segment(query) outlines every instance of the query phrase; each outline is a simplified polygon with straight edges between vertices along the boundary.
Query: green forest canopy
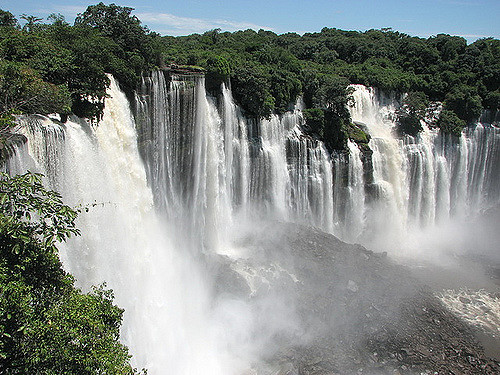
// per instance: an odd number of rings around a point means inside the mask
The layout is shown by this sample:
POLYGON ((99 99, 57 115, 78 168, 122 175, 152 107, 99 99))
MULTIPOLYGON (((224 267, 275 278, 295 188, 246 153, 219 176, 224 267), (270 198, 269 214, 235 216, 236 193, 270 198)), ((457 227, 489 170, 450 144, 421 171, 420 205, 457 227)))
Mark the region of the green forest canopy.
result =
MULTIPOLYGON (((100 4, 88 7, 70 26, 61 15, 50 15, 46 23, 35 17, 23 15, 23 27, 9 11, 0 11, 0 140, 13 124, 13 114, 54 113, 100 119, 109 82, 107 74, 113 74, 125 90, 131 91, 136 87, 143 73, 173 64, 200 66, 206 70, 207 88, 216 93, 223 81, 230 81, 235 98, 250 117, 266 117, 273 113, 283 113, 302 94, 307 107, 304 113, 309 131, 324 141, 330 149, 343 149, 348 136, 360 143, 368 143, 368 137, 351 123, 348 110, 349 84, 358 83, 400 93, 408 93, 398 114, 402 131, 413 134, 420 130, 420 120, 429 101, 442 101, 444 108, 436 125, 446 132, 458 134, 466 124, 476 120, 483 109, 498 110, 500 101, 500 41, 492 38, 481 39, 468 46, 464 38, 442 34, 424 39, 389 30, 349 31, 326 28, 317 33, 278 35, 272 32, 247 30, 232 33, 215 30, 183 37, 161 36, 148 30, 132 12, 132 8, 100 4)), ((0 176, 0 365, 0 373, 85 373, 133 374, 127 349, 118 341, 122 310, 114 305, 111 292, 99 287, 86 295, 75 288, 73 278, 63 270, 57 254, 56 243, 79 231, 73 226, 77 212, 62 203, 58 194, 44 189, 38 176, 29 174, 12 178, 0 176)))
POLYGON ((419 131, 420 108, 430 101, 444 102, 444 110, 454 114, 437 123, 444 131, 459 134, 464 125, 477 119, 483 109, 498 110, 500 101, 500 40, 491 38, 481 39, 468 45, 464 38, 442 34, 425 39, 387 29, 362 32, 324 28, 320 32, 303 34, 289 33, 278 35, 270 31, 252 31, 222 32, 218 29, 182 37, 162 36, 148 30, 132 12, 133 8, 100 4, 89 6, 70 26, 61 15, 50 15, 47 24, 36 18, 24 15, 25 24, 22 28, 9 11, 0 11, 0 103, 1 114, 14 109, 26 113, 72 113, 97 120, 102 114, 106 89, 109 83, 106 73, 113 74, 125 90, 134 90, 143 72, 173 64, 202 66, 206 70, 207 88, 216 92, 222 81, 230 80, 235 98, 249 116, 264 117, 285 111, 302 95, 308 108, 322 111, 309 126, 332 148, 342 147, 342 134, 351 124, 347 107, 349 94, 348 85, 357 83, 376 87, 385 91, 413 94, 400 116, 403 131, 414 133, 419 131))

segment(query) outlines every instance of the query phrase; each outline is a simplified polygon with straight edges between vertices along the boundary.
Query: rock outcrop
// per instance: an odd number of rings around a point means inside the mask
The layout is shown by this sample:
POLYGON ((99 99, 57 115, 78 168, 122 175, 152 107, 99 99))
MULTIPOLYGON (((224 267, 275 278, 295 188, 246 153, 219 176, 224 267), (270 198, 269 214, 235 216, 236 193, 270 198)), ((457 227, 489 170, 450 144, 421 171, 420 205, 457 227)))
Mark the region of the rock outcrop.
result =
POLYGON ((223 299, 232 294, 237 299, 247 298, 255 305, 270 298, 278 307, 275 319, 290 320, 290 329, 277 330, 263 367, 255 371, 259 374, 395 374, 495 374, 500 372, 499 362, 486 358, 481 347, 475 339, 471 328, 450 313, 433 294, 431 290, 411 276, 409 270, 392 262, 386 255, 372 252, 359 245, 350 245, 316 229, 292 224, 275 223, 267 223, 237 239, 234 244, 246 251, 240 258, 220 257, 217 289, 223 299))

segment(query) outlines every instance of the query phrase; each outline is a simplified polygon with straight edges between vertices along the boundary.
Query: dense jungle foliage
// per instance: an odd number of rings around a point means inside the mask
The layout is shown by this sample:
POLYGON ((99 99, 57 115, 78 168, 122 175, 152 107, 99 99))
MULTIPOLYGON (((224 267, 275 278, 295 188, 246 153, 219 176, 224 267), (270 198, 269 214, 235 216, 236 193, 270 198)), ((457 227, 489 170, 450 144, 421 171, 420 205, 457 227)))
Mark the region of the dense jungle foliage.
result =
POLYGON ((106 6, 101 3, 90 7, 77 17, 73 26, 69 25, 62 16, 52 14, 48 19, 49 23, 40 23, 41 19, 30 16, 23 16, 25 23, 22 28, 12 14, 6 11, 0 11, 0 93, 0 111, 4 113, 15 110, 25 113, 57 113, 66 114, 73 113, 79 116, 97 119, 101 116, 109 80, 106 74, 113 74, 125 88, 134 88, 142 72, 150 70, 159 65, 160 49, 160 36, 143 27, 137 18, 131 15, 132 8, 121 7, 114 5, 106 6))
POLYGON ((202 66, 206 71, 207 89, 216 92, 223 81, 230 81, 235 98, 249 116, 264 117, 287 110, 301 94, 307 107, 316 110, 307 114, 309 130, 325 141, 330 148, 343 148, 352 128, 347 107, 349 103, 349 84, 357 83, 376 87, 387 92, 408 93, 398 114, 402 132, 414 134, 421 130, 420 121, 425 114, 422 110, 431 100, 444 103, 444 118, 434 124, 447 132, 458 134, 466 124, 475 121, 483 109, 497 110, 500 102, 500 41, 492 38, 482 39, 468 45, 464 38, 442 34, 425 39, 411 36, 388 29, 359 32, 325 28, 320 32, 301 35, 290 33, 278 35, 270 31, 245 30, 232 33, 214 30, 182 37, 160 36, 141 24, 131 8, 100 3, 89 7, 70 26, 61 15, 51 15, 45 23, 33 16, 22 15, 23 27, 9 11, 0 11, 0 111, 3 116, 17 110, 24 113, 72 113, 97 120, 102 113, 106 88, 109 83, 106 73, 115 75, 124 89, 133 90, 144 71, 176 65, 202 66))
POLYGON ((85 295, 75 287, 73 277, 64 271, 58 256, 57 244, 80 232, 74 224, 78 211, 63 204, 59 194, 44 188, 40 175, 28 174, 12 177, 0 174, 0 374, 138 374, 130 365, 128 349, 119 342, 119 332, 123 310, 114 305, 112 292, 100 287, 85 295))
MULTIPOLYGON (((61 15, 53 14, 46 20, 23 14, 19 20, 9 12, 0 10, 0 151, 3 156, 4 144, 10 140, 15 114, 60 113, 63 120, 69 113, 97 121, 102 115, 110 74, 114 75, 125 90, 130 92, 137 86, 142 74, 152 69, 197 66, 205 69, 207 89, 216 94, 223 82, 231 85, 236 100, 249 116, 259 118, 286 111, 302 96, 307 108, 304 112, 307 130, 324 141, 331 150, 344 150, 348 137, 365 146, 370 139, 358 125, 352 123, 349 114, 350 95, 349 84, 357 83, 376 87, 387 92, 405 93, 398 114, 401 133, 418 134, 429 103, 435 101, 443 102, 443 110, 434 125, 449 133, 458 134, 469 123, 477 119, 483 109, 498 110, 500 102, 500 40, 481 39, 469 45, 463 38, 441 34, 427 39, 412 37, 389 29, 360 32, 324 28, 321 32, 301 35, 293 33, 278 35, 272 32, 247 30, 232 33, 215 30, 183 37, 160 36, 141 24, 131 8, 100 3, 89 7, 70 26, 61 15)), ((13 374, 133 374, 127 350, 118 340, 123 311, 114 305, 112 293, 100 287, 85 295, 75 287, 73 278, 62 269, 55 244, 79 232, 75 227, 76 211, 62 203, 59 194, 44 189, 39 176, 29 174, 12 178, 0 176, 0 373, 13 374)))
MULTIPOLYGON (((496 39, 481 39, 469 45, 464 38, 442 34, 425 39, 414 37, 388 29, 359 32, 325 28, 320 32, 301 35, 293 33, 278 35, 272 32, 247 30, 232 33, 213 30, 200 35, 196 34, 183 37, 163 37, 165 60, 179 64, 199 65, 207 69, 209 80, 213 74, 230 78, 235 97, 250 114, 257 116, 267 116, 274 111, 283 112, 301 93, 308 108, 322 110, 309 113, 310 124, 323 139, 326 133, 333 134, 331 127, 341 127, 345 132, 350 121, 345 109, 349 94, 347 84, 360 84, 376 87, 386 92, 408 93, 399 112, 401 131, 414 134, 421 129, 420 121, 424 116, 429 101, 443 101, 446 119, 435 123, 447 132, 459 134, 465 124, 477 120, 483 109, 498 110, 500 101, 500 41, 496 39), (220 67, 224 68, 222 75, 220 67)), ((335 147, 335 140, 326 137, 325 141, 333 141, 335 147)))

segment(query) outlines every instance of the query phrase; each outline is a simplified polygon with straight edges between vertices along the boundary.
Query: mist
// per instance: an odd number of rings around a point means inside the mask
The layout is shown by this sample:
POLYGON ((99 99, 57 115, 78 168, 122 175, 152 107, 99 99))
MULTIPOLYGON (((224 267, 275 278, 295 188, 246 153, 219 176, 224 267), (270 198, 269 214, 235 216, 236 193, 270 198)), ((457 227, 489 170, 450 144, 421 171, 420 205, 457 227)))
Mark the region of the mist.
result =
MULTIPOLYGON (((455 319, 438 309, 432 292, 480 286, 495 290, 495 282, 487 272, 498 272, 499 188, 498 184, 499 128, 480 123, 456 142, 427 127, 420 137, 398 138, 394 133, 394 113, 399 100, 362 86, 355 86, 355 105, 351 110, 352 119, 363 124, 370 136, 372 180, 366 181, 367 160, 358 145, 349 140, 350 155, 331 155, 320 141, 304 134, 300 104, 286 114, 259 121, 246 118, 234 102, 230 90, 223 86, 219 98, 207 94, 202 76, 172 76, 155 71, 144 79, 132 105, 112 78, 103 119, 96 128, 75 117, 64 126, 47 117, 25 118, 29 149, 20 149, 8 168, 17 173, 34 168, 46 174, 48 185, 61 192, 68 204, 92 205, 78 220, 84 234, 61 248, 62 261, 83 289, 105 282, 114 290, 117 304, 125 309, 122 340, 131 350, 134 367, 147 368, 149 374, 297 374, 308 371, 351 373, 392 373, 409 354, 402 349, 419 339, 431 347, 446 340, 430 336, 438 331, 426 314, 436 313, 446 325, 455 319), (429 326, 429 336, 419 337, 417 333, 429 326), (423 292, 424 283, 435 289, 423 292)), ((448 300, 456 301, 455 294, 448 292, 448 300)))

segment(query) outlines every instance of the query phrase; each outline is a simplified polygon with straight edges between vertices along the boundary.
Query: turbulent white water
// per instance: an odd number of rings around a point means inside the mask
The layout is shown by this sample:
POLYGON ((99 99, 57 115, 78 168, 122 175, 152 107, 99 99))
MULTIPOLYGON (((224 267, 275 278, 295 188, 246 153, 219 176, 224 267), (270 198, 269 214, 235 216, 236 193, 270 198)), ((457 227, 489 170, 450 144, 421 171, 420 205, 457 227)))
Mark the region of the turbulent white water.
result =
MULTIPOLYGON (((315 226, 351 242, 359 242, 378 250, 406 253, 457 245, 457 239, 446 236, 448 230, 454 233, 472 216, 500 202, 500 130, 493 126, 478 124, 456 140, 427 128, 417 137, 398 138, 393 133, 396 102, 362 86, 355 86, 356 105, 350 110, 354 120, 365 124, 370 135, 371 158, 365 156, 355 143, 348 141, 349 154, 329 155, 323 144, 303 133, 300 106, 282 116, 274 115, 262 121, 246 118, 233 100, 230 90, 224 86, 218 99, 206 94, 203 76, 173 76, 169 81, 161 71, 145 77, 135 99, 133 116, 126 98, 112 79, 103 119, 96 128, 82 121, 70 121, 64 125, 42 116, 18 119, 25 125, 28 144, 17 151, 4 167, 10 174, 30 169, 44 173, 50 186, 61 192, 67 203, 89 205, 89 212, 80 216, 79 225, 84 236, 70 241, 61 251, 65 265, 83 288, 106 281, 115 292, 117 303, 125 309, 123 340, 131 349, 135 366, 148 368, 150 374, 239 374, 247 370, 272 348, 273 337, 293 329, 293 310, 280 296, 270 295, 266 300, 243 300, 214 294, 214 260, 221 255, 235 260, 252 257, 236 240, 240 231, 248 231, 254 221, 264 219, 297 222, 315 226), (271 319, 277 314, 288 317, 281 320, 271 319)), ((259 277, 259 270, 234 266, 253 291, 259 277)), ((280 264, 273 264, 271 274, 293 275, 280 264)))
POLYGON ((483 329, 497 338, 500 334, 500 299, 496 296, 483 290, 475 291, 463 289, 458 291, 454 290, 445 290, 438 296, 445 305, 454 313, 459 317, 469 322, 469 323, 483 329))
POLYGON ((139 155, 134 121, 124 94, 120 92, 116 82, 112 81, 103 119, 94 130, 85 123, 69 122, 63 127, 46 118, 31 120, 27 127, 29 139, 29 152, 34 161, 17 171, 19 172, 36 163, 36 169, 47 175, 51 186, 58 189, 69 204, 82 204, 89 207, 89 211, 80 215, 78 225, 86 235, 72 240, 62 248, 62 257, 66 266, 76 277, 79 285, 85 289, 105 282, 114 290, 117 303, 126 310, 122 335, 134 356, 134 363, 140 367, 147 367, 151 373, 206 374, 227 374, 222 358, 225 352, 214 345, 209 320, 208 292, 199 264, 173 245, 168 237, 169 227, 159 220, 154 209, 153 196, 147 184, 145 170, 139 155))
MULTIPOLYGON (((434 248, 458 246, 456 234, 465 223, 483 210, 496 206, 500 201, 499 182, 500 129, 494 126, 479 124, 463 133, 459 140, 424 126, 424 130, 416 137, 407 136, 401 137, 396 136, 395 110, 398 106, 395 99, 386 97, 372 89, 357 85, 353 94, 356 104, 351 110, 352 119, 364 124, 372 138, 369 145, 373 152, 373 183, 370 189, 374 196, 364 195, 364 209, 350 210, 354 214, 363 215, 356 220, 365 223, 365 229, 354 240, 369 244, 371 248, 394 250, 405 252, 426 251, 434 248)), ((349 175, 349 190, 359 181, 363 172, 359 167, 354 175, 349 175)), ((351 152, 351 157, 357 158, 356 152, 351 152)), ((351 160, 351 170, 357 162, 351 160)))
POLYGON ((196 233, 204 248, 217 252, 224 246, 216 236, 223 237, 235 218, 266 215, 279 220, 295 220, 313 224, 327 231, 332 231, 332 214, 333 207, 332 174, 330 158, 322 144, 304 135, 301 130, 302 116, 299 110, 258 122, 244 118, 239 109, 234 103, 230 90, 224 87, 217 107, 216 99, 206 96, 202 77, 176 77, 168 84, 162 73, 154 72, 151 77, 145 77, 136 101, 139 123, 139 140, 157 205, 166 211, 168 217, 175 220, 196 233))

